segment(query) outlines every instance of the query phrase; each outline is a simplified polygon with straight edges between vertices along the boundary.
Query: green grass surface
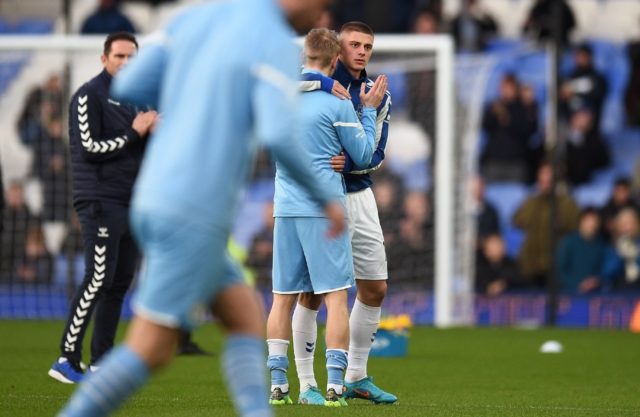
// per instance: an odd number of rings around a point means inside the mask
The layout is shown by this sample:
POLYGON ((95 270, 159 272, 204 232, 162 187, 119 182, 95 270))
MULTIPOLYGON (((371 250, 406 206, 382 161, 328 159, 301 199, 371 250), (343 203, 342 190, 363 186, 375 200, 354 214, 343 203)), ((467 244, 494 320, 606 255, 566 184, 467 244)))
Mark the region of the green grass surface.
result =
MULTIPOLYGON (((369 369, 379 385, 397 394, 400 400, 395 406, 374 406, 362 401, 353 401, 346 409, 326 409, 322 407, 289 406, 277 409, 277 416, 488 416, 640 416, 640 335, 611 331, 474 329, 437 330, 426 327, 411 330, 410 351, 406 358, 392 359, 372 358, 369 369), (549 339, 559 340, 566 348, 562 354, 539 354, 540 344, 549 339)), ((47 377, 47 371, 57 353, 56 347, 62 327, 61 322, 0 321, 0 417, 54 416, 75 388, 61 384, 47 377)), ((233 416, 233 408, 224 388, 219 369, 219 355, 215 357, 180 357, 165 371, 158 375, 119 412, 116 416, 165 417, 233 416)), ((211 324, 195 333, 196 341, 210 350, 221 351, 221 335, 211 324)), ((317 378, 322 386, 325 382, 324 361, 317 357, 317 378)), ((293 368, 290 375, 294 402, 297 398, 297 382, 293 368)))

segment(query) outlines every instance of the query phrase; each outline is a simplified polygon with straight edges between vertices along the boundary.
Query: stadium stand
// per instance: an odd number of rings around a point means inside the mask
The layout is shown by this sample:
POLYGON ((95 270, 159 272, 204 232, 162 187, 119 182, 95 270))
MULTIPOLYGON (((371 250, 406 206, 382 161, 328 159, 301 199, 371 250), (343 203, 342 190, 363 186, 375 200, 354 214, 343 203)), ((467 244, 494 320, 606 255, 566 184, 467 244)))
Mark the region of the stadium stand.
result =
MULTIPOLYGON (((573 41, 586 42, 592 47, 595 65, 605 75, 609 87, 603 110, 601 130, 609 148, 612 161, 608 168, 596 172, 590 181, 570 191, 580 207, 602 207, 610 197, 614 181, 621 176, 632 177, 640 158, 640 129, 627 126, 623 99, 630 74, 630 65, 627 49, 628 41, 640 38, 640 2, 633 0, 569 0, 577 18, 577 27, 573 34, 573 41)), ((548 115, 547 95, 549 56, 546 52, 535 48, 521 37, 522 26, 533 0, 483 0, 483 6, 497 21, 500 31, 499 36, 489 42, 483 54, 458 54, 458 62, 476 59, 489 63, 490 70, 481 95, 483 105, 496 97, 500 81, 506 73, 512 72, 525 84, 532 87, 539 107, 540 132, 544 130, 548 115)), ((15 128, 28 92, 45 81, 53 73, 61 73, 64 66, 63 58, 40 54, 10 53, 2 52, 0 56, 0 129, 3 139, 0 147, 6 188, 15 181, 24 182, 26 204, 34 212, 38 212, 38 188, 29 183, 30 173, 31 149, 21 144, 15 128)), ((396 187, 390 203, 393 208, 384 220, 390 238, 402 239, 401 223, 406 216, 403 205, 407 192, 418 190, 431 197, 433 182, 432 173, 432 149, 415 148, 421 139, 389 144, 388 162, 379 176, 391 176, 396 187)), ((0 317, 5 316, 63 315, 67 286, 74 283, 83 263, 70 251, 67 259, 58 256, 54 261, 50 301, 43 301, 46 297, 44 290, 25 287, 19 298, 12 300, 5 287, 0 293, 0 317), (41 302, 50 303, 48 308, 39 307, 36 313, 29 309, 41 302)), ((62 33, 60 2, 45 0, 30 1, 11 0, 0 3, 0 34, 29 34, 62 33)), ((510 223, 513 213, 531 193, 530 186, 514 183, 487 183, 486 195, 498 211, 508 255, 515 258, 522 244, 523 234, 510 223)), ((234 225, 235 242, 246 251, 265 224, 262 213, 272 197, 273 189, 268 179, 258 175, 239 211, 241 219, 234 225)), ((122 10, 143 34, 153 32, 178 11, 199 0, 183 0, 155 5, 140 1, 123 1, 122 10)), ((71 90, 77 86, 77 80, 82 80, 97 72, 100 63, 80 55, 72 58, 71 90)), ((97 6, 97 0, 72 0, 70 31, 77 33, 83 20, 97 6)), ((395 110, 407 107, 406 79, 396 75, 391 87, 395 110)), ((405 269, 422 264, 411 261, 393 261, 389 266, 403 270, 390 271, 392 275, 411 277, 417 271, 405 269)), ((391 128, 398 131, 398 135, 414 135, 411 130, 417 128, 393 113, 391 128)), ((461 107, 473 106, 475 102, 469 91, 461 87, 457 98, 461 107)), ((445 16, 454 16, 459 10, 461 0, 443 1, 445 16)), ((562 74, 570 72, 573 65, 572 53, 565 52, 562 62, 562 74)), ((390 298, 391 308, 407 309, 407 298, 399 295, 397 299, 390 298)), ((432 320, 432 305, 427 305, 426 309, 414 312, 424 320, 432 320)), ((394 256, 402 256, 401 248, 408 246, 399 241, 393 252, 394 256)), ((534 140, 543 141, 544 135, 539 133, 534 140)), ((74 247, 74 241, 65 242, 65 247, 74 247)), ((461 72, 458 77, 461 86, 465 74, 461 72)), ((424 224, 426 237, 432 232, 424 224)), ((406 248, 407 260, 412 256, 406 248)), ((488 323, 494 319, 485 317, 488 323)))

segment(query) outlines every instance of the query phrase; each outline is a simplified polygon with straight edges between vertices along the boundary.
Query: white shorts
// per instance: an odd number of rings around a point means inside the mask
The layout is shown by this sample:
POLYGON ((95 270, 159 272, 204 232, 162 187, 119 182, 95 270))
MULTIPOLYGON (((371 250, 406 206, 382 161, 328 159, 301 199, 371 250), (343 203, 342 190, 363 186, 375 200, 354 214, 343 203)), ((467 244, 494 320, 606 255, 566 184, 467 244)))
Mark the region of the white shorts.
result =
POLYGON ((355 278, 365 280, 383 280, 388 279, 386 255, 384 245, 384 240, 374 195, 372 189, 368 188, 364 190, 347 194, 347 207, 349 231, 351 239, 354 266, 355 278))

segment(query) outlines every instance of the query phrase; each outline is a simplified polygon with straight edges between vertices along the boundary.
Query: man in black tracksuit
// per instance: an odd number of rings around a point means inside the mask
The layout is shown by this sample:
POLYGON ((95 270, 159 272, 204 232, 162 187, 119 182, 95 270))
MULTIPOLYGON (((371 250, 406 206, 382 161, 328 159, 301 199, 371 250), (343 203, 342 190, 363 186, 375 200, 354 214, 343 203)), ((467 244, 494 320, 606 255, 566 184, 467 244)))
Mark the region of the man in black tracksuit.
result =
POLYGON ((108 96, 112 78, 137 51, 137 43, 132 34, 121 32, 107 36, 101 60, 105 70, 79 88, 70 101, 69 129, 73 190, 73 202, 81 224, 83 240, 86 272, 82 283, 74 296, 60 344, 61 354, 49 371, 50 376, 64 383, 77 383, 82 377, 81 361, 83 337, 93 313, 95 320, 91 349, 90 370, 96 370, 95 364, 113 345, 124 297, 132 280, 140 254, 129 230, 128 211, 132 188, 141 163, 148 134, 157 119, 157 113, 153 111, 141 112, 131 106, 115 101, 108 96))

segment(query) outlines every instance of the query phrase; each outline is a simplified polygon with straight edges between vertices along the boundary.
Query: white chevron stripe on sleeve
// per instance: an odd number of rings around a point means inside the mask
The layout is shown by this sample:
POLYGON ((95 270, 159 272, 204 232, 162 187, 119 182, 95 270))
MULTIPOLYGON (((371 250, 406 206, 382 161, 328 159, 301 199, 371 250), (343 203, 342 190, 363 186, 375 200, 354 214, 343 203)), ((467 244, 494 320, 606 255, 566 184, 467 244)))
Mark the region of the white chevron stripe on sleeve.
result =
POLYGON ((125 136, 102 141, 94 141, 91 137, 91 133, 89 128, 88 115, 88 95, 78 97, 78 123, 81 139, 81 144, 87 152, 94 153, 101 153, 112 152, 124 147, 127 142, 127 137, 125 136))

